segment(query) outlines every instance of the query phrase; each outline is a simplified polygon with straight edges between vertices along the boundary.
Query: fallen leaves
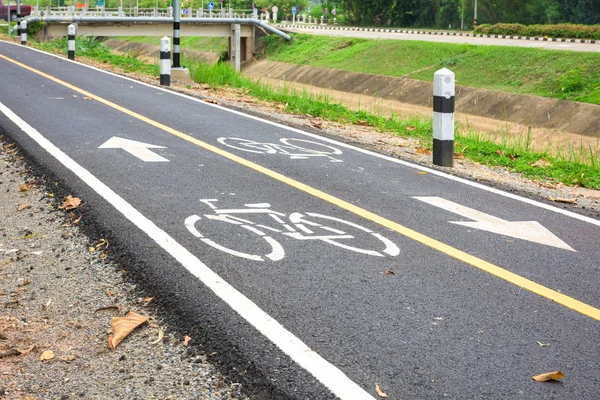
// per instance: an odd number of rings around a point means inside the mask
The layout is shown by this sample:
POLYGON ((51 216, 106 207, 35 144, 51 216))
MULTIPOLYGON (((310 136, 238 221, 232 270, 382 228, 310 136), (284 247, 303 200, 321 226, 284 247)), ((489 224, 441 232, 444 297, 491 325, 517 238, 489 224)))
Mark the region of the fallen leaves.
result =
POLYGON ((207 103, 213 104, 220 105, 220 102, 216 101, 217 100, 208 99, 204 99, 204 102, 207 103))
POLYGON ((387 269, 385 271, 386 276, 387 275, 395 275, 396 273, 394 271, 387 269))
POLYGON ((20 184, 19 189, 20 192, 26 192, 30 190, 32 186, 32 184, 20 184))
POLYGON ((554 372, 550 372, 537 375, 532 377, 532 379, 538 382, 546 382, 552 380, 557 380, 565 377, 565 375, 560 371, 552 371, 554 372))
POLYGON ((152 344, 156 344, 162 341, 164 336, 164 332, 163 330, 159 328, 158 335, 157 339, 149 343, 152 344))
POLYGON ((51 360, 55 358, 55 355, 53 351, 51 350, 46 350, 41 354, 39 359, 42 361, 47 361, 51 360))
POLYGON ((184 338, 183 346, 184 344, 184 346, 188 346, 190 341, 191 341, 192 338, 191 337, 186 335, 184 338))
POLYGON ((388 396, 387 394, 382 391, 378 384, 376 384, 375 387, 375 389, 380 398, 387 398, 388 396))
POLYGON ((75 209, 79 207, 81 203, 81 199, 72 197, 70 194, 69 196, 65 197, 62 205, 57 208, 62 209, 64 209, 68 211, 71 210, 75 209))
POLYGON ((577 204, 577 199, 575 198, 555 198, 551 196, 548 196, 548 200, 555 202, 565 203, 570 204, 577 204))
POLYGON ((416 129, 416 127, 414 126, 406 126, 406 130, 409 131, 415 131, 416 129))
POLYGON ((460 160, 465 159, 465 157, 463 153, 461 152, 455 152, 454 154, 454 158, 460 160))
POLYGON ((111 324, 113 329, 114 334, 109 336, 108 343, 109 347, 114 351, 118 345, 126 337, 136 328, 140 325, 148 321, 149 317, 139 315, 134 312, 129 312, 126 317, 120 317, 112 318, 111 324))
POLYGON ((414 150, 418 153, 416 154, 430 155, 432 154, 431 150, 427 148, 417 148, 414 150))
POLYGON ((26 209, 28 209, 32 207, 30 204, 23 204, 19 206, 18 205, 17 211, 22 211, 26 209))

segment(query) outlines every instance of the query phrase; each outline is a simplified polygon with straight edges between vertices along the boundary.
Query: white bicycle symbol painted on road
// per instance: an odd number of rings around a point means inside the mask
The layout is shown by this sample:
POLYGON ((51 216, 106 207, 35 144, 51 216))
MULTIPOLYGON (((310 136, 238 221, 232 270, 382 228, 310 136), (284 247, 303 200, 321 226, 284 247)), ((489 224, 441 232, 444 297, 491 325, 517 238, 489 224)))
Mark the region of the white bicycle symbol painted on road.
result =
POLYGON ((221 137, 217 139, 220 143, 229 147, 248 152, 259 154, 277 154, 289 156, 292 159, 308 159, 312 157, 327 157, 330 162, 344 162, 331 155, 341 155, 342 151, 336 148, 317 142, 301 139, 285 138, 281 138, 279 143, 266 143, 258 142, 246 139, 230 137, 221 137))
MULTIPOLYGON (((272 237, 279 234, 287 237, 303 241, 318 240, 348 250, 361 254, 380 257, 391 256, 397 256, 400 252, 399 248, 391 241, 380 234, 354 223, 335 217, 309 212, 304 213, 293 212, 288 215, 272 210, 269 203, 245 204, 243 209, 220 209, 214 204, 219 200, 213 199, 201 199, 200 202, 209 206, 213 213, 205 214, 201 217, 197 215, 192 215, 185 219, 185 227, 196 237, 209 246, 235 256, 251 260, 260 261, 267 259, 274 261, 282 260, 285 255, 283 245, 272 237), (262 254, 252 254, 230 248, 220 244, 211 239, 201 232, 206 226, 209 221, 221 222, 242 228, 257 235, 266 242, 268 246, 259 246, 268 249, 262 254), (248 219, 239 217, 242 214, 261 214, 266 215, 279 224, 277 228, 256 223, 248 219), (366 235, 374 249, 358 247, 352 243, 360 240, 353 235, 346 232, 349 230, 357 230, 359 235, 366 235), (343 229, 338 229, 322 224, 324 223, 342 225, 343 229)), ((231 237, 222 234, 223 239, 231 237)))

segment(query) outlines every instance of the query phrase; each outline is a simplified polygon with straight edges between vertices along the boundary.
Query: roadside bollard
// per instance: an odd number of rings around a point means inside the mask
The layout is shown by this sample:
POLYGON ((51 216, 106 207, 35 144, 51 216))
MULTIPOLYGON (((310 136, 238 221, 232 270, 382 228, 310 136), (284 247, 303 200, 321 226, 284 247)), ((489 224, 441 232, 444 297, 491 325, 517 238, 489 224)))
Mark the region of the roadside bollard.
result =
POLYGON ((27 22, 28 21, 24 20, 22 21, 21 22, 21 45, 26 45, 27 37, 27 22))
POLYGON ((455 74, 446 67, 435 72, 434 76, 433 95, 433 164, 445 167, 453 167, 454 151, 454 119, 455 97, 455 74))
POLYGON ((170 76, 171 72, 170 57, 170 39, 165 36, 160 41, 160 85, 170 86, 170 76))
POLYGON ((74 24, 70 24, 68 27, 68 59, 73 60, 75 59, 75 38, 76 28, 74 24))

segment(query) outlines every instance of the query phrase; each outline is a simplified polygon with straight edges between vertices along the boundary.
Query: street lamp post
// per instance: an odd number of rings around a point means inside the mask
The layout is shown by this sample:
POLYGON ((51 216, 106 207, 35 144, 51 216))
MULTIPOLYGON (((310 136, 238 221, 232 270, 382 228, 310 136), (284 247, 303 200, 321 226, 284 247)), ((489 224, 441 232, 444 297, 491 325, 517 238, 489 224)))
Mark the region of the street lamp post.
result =
POLYGON ((477 26, 477 0, 475 0, 474 7, 474 30, 477 26))

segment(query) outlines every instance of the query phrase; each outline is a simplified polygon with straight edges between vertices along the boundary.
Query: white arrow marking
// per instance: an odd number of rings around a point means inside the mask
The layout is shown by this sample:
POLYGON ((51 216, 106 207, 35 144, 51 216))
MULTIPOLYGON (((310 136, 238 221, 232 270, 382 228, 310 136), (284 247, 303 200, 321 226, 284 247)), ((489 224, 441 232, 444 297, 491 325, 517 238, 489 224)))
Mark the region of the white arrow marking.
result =
POLYGON ((169 160, 153 152, 148 149, 164 149, 165 147, 126 139, 117 137, 113 137, 99 147, 100 148, 118 148, 122 149, 145 162, 169 162, 169 160))
POLYGON ((413 197, 416 199, 459 215, 477 221, 475 222, 458 222, 448 221, 451 223, 465 226, 498 234, 572 251, 576 251, 539 223, 536 221, 519 221, 513 222, 504 220, 444 199, 439 197, 413 197))

